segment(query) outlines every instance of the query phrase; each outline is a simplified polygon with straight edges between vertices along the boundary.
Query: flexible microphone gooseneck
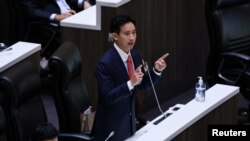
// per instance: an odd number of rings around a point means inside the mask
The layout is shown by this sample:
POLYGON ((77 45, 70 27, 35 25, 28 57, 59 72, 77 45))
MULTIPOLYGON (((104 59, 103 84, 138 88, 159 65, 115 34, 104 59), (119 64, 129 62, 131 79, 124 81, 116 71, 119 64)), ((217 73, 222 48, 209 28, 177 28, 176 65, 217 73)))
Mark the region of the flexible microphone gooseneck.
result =
POLYGON ((114 135, 114 131, 110 132, 109 136, 104 140, 107 141, 114 135))
POLYGON ((142 59, 142 62, 145 72, 147 72, 150 80, 150 82, 152 86, 153 91, 158 107, 158 108, 163 116, 165 117, 164 120, 167 116, 166 115, 161 108, 160 104, 159 103, 159 102, 155 89, 151 76, 149 71, 148 70, 148 63, 146 62, 142 59))

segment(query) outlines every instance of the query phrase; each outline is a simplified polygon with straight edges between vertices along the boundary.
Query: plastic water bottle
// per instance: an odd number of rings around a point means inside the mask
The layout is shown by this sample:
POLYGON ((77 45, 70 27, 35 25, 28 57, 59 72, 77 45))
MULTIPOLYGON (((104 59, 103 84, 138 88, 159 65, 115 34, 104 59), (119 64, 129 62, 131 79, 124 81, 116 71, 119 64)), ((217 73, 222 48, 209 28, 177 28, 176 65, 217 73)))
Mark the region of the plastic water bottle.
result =
POLYGON ((198 77, 199 79, 198 83, 195 84, 196 92, 195 96, 195 100, 199 102, 205 102, 205 95, 206 87, 205 83, 203 83, 202 77, 198 77))

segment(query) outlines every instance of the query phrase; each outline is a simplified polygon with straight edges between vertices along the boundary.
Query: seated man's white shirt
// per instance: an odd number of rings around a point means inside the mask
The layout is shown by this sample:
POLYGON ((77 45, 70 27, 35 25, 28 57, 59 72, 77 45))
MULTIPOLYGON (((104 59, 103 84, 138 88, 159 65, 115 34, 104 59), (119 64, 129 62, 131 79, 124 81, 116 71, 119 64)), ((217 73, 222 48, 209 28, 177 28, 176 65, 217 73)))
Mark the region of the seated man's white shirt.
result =
MULTIPOLYGON (((70 7, 65 0, 55 0, 58 5, 60 9, 61 13, 64 13, 72 9, 70 7)), ((57 14, 53 13, 50 17, 50 20, 54 20, 57 14)), ((78 0, 78 6, 81 7, 79 6, 83 4, 83 0, 78 0)))

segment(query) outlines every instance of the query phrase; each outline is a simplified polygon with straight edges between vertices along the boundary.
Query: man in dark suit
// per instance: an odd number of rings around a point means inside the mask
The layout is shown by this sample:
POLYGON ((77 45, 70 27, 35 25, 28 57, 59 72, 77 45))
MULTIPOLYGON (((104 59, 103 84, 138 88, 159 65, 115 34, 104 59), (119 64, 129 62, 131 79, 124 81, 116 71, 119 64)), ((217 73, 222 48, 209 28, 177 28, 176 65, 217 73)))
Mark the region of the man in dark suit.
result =
MULTIPOLYGON (((135 116, 135 92, 139 90, 151 88, 151 85, 148 74, 144 72, 147 70, 142 65, 142 58, 140 54, 133 48, 136 40, 136 31, 135 22, 130 16, 126 15, 119 15, 114 17, 111 21, 110 28, 110 33, 112 33, 112 38, 114 42, 113 46, 104 53, 100 59, 97 65, 96 70, 96 77, 98 84, 98 102, 96 111, 96 115, 93 128, 92 133, 97 141, 103 141, 113 132, 113 136, 109 138, 109 141, 120 141, 124 140, 135 133, 136 129, 135 116), (127 71, 130 66, 127 60, 132 55, 133 72, 127 71)), ((161 73, 166 67, 165 59, 168 55, 168 53, 158 59, 154 64, 154 68, 149 69, 153 83, 155 83, 161 78, 161 73)))

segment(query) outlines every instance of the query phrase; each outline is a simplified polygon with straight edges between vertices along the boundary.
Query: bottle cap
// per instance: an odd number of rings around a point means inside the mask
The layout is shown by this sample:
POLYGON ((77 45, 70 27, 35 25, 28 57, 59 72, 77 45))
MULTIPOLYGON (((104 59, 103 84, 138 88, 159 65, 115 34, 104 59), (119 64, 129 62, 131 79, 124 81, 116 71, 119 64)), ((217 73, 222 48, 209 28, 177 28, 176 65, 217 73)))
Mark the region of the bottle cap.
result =
POLYGON ((198 76, 199 80, 198 82, 199 84, 203 84, 203 81, 201 76, 198 76))

